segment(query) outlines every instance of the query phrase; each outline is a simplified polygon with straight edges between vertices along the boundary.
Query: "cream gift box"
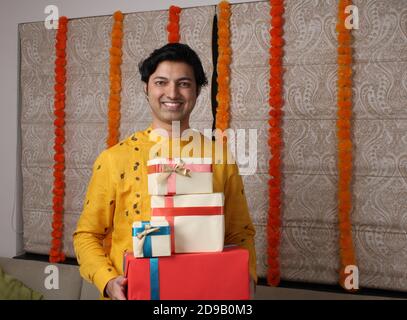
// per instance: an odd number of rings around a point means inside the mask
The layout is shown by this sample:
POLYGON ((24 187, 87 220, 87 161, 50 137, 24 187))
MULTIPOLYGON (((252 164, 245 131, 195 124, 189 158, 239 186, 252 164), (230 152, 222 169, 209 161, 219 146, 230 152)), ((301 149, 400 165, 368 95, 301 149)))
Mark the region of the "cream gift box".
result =
POLYGON ((171 233, 169 224, 164 217, 156 217, 148 221, 137 221, 133 223, 132 231, 133 243, 133 253, 135 257, 150 257, 167 256, 171 255, 171 239, 170 241, 171 233))
POLYGON ((208 194, 196 194, 184 195, 162 196, 151 196, 151 217, 164 216, 169 223, 171 230, 171 252, 180 253, 205 252, 217 252, 223 250, 225 229, 224 231, 224 215, 223 211, 224 199, 223 193, 212 193, 208 194))
POLYGON ((165 158, 155 158, 147 162, 148 178, 148 191, 150 195, 163 195, 184 194, 213 193, 212 172, 212 158, 175 158, 171 159, 165 158))

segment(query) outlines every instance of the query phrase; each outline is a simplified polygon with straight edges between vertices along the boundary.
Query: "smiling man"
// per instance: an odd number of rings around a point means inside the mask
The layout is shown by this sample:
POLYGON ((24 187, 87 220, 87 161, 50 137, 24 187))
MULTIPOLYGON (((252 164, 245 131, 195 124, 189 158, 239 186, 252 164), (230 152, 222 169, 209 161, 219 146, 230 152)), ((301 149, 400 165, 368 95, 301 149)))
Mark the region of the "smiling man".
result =
MULTIPOLYGON (((181 157, 183 150, 191 147, 191 142, 174 134, 174 123, 178 124, 177 128, 182 135, 190 129, 189 120, 202 86, 206 86, 207 80, 200 59, 190 47, 184 44, 168 44, 156 50, 138 66, 144 86, 144 90, 152 112, 153 123, 146 130, 137 132, 116 145, 102 152, 94 163, 93 172, 88 188, 83 210, 74 235, 74 246, 82 277, 95 284, 103 295, 112 299, 126 299, 125 293, 127 281, 123 276, 123 257, 125 252, 132 250, 131 228, 134 221, 150 221, 150 197, 147 184, 147 162, 151 157, 151 150, 159 144, 171 146, 178 145, 179 149, 170 148, 169 157, 181 157)), ((222 192, 225 196, 224 212, 225 218, 225 245, 236 244, 248 249, 250 258, 250 274, 253 282, 257 282, 254 242, 255 231, 249 214, 242 181, 236 164, 225 163, 228 151, 225 144, 223 150, 225 162, 213 161, 213 192, 222 192)), ((210 145, 199 156, 207 156, 208 148, 212 157, 215 143, 198 133, 198 139, 193 139, 192 143, 210 145)), ((164 156, 158 153, 153 156, 164 156)))

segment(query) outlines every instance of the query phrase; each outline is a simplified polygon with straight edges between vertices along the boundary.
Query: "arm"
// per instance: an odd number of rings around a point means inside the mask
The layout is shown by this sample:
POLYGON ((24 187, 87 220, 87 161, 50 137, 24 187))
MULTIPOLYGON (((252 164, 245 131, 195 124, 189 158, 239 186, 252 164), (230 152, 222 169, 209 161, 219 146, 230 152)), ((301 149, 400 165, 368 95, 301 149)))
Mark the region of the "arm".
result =
POLYGON ((224 191, 225 195, 225 244, 235 244, 245 248, 249 251, 249 260, 250 274, 254 284, 257 283, 256 262, 256 255, 254 243, 255 230, 249 213, 246 197, 245 196, 243 183, 236 164, 227 164, 227 170, 228 174, 225 183, 224 191))
POLYGON ((107 283, 111 280, 119 276, 119 272, 114 267, 109 257, 109 253, 106 244, 107 237, 112 229, 115 204, 115 188, 112 179, 112 169, 110 162, 109 154, 104 150, 95 162, 91 179, 89 183, 82 213, 77 225, 77 228, 73 236, 73 243, 79 266, 81 276, 95 285, 104 296, 107 283))

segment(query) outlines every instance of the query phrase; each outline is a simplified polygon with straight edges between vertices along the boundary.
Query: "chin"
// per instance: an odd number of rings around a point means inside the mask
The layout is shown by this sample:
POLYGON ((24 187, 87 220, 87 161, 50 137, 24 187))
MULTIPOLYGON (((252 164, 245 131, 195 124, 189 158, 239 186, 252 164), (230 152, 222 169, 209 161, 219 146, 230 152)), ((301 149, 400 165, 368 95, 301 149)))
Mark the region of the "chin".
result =
POLYGON ((166 118, 162 118, 162 121, 168 124, 170 124, 174 121, 177 121, 182 122, 183 120, 183 118, 181 117, 164 117, 166 118))
POLYGON ((183 121, 186 117, 182 114, 178 112, 169 113, 167 112, 163 118, 164 119, 168 121, 183 121))

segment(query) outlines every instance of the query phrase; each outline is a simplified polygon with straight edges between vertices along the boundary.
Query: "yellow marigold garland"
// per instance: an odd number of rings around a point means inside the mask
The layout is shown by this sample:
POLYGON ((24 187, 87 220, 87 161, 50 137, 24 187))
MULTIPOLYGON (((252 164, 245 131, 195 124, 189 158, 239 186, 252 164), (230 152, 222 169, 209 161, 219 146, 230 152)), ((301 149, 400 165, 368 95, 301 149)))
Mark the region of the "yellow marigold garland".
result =
POLYGON ((216 115, 216 128, 225 131, 229 126, 230 90, 229 86, 230 82, 230 67, 231 59, 230 36, 230 21, 231 13, 230 4, 226 1, 221 1, 218 6, 219 8, 218 33, 218 54, 217 70, 218 78, 217 76, 218 92, 216 98, 218 105, 216 115))
POLYGON ((168 42, 171 43, 178 43, 180 40, 180 27, 179 22, 180 18, 179 16, 181 12, 181 8, 176 6, 170 6, 169 11, 169 15, 167 28, 168 34, 168 42))
POLYGON ((123 14, 119 11, 117 11, 113 14, 114 22, 111 35, 110 64, 110 93, 108 107, 108 129, 107 146, 110 147, 118 143, 120 136, 119 130, 120 124, 121 83, 122 82, 121 75, 122 53, 123 23, 123 14))
POLYGON ((55 48, 56 52, 55 69, 55 81, 54 112, 55 118, 54 122, 55 132, 54 148, 55 152, 54 157, 55 164, 53 174, 54 178, 53 189, 53 210, 52 235, 51 248, 49 254, 49 261, 53 263, 61 262, 65 260, 65 255, 62 249, 63 225, 64 202, 65 188, 65 155, 64 151, 65 135, 65 106, 66 72, 66 53, 67 29, 68 19, 64 16, 59 18, 58 29, 56 35, 56 41, 55 48))
POLYGON ((281 168, 282 132, 281 128, 283 100, 283 75, 282 60, 284 40, 282 39, 284 21, 282 16, 284 12, 284 0, 270 0, 270 15, 271 19, 269 59, 270 71, 270 77, 269 84, 270 88, 269 95, 270 114, 269 123, 269 136, 268 143, 270 152, 269 169, 270 178, 268 182, 269 188, 269 206, 267 232, 268 242, 268 263, 269 267, 267 276, 267 280, 270 285, 277 286, 280 281, 280 265, 279 258, 281 215, 281 200, 282 196, 281 187, 281 181, 282 177, 281 168))
POLYGON ((342 287, 346 289, 345 282, 346 277, 345 268, 351 265, 356 266, 356 260, 353 246, 351 220, 352 197, 351 193, 352 167, 352 150, 353 148, 351 136, 352 94, 352 60, 351 31, 345 27, 345 7, 352 4, 352 0, 340 0, 338 8, 338 17, 336 29, 338 36, 338 51, 337 64, 338 62, 337 103, 338 109, 337 114, 338 118, 336 123, 337 127, 338 147, 338 203, 340 262, 339 281, 342 287))

